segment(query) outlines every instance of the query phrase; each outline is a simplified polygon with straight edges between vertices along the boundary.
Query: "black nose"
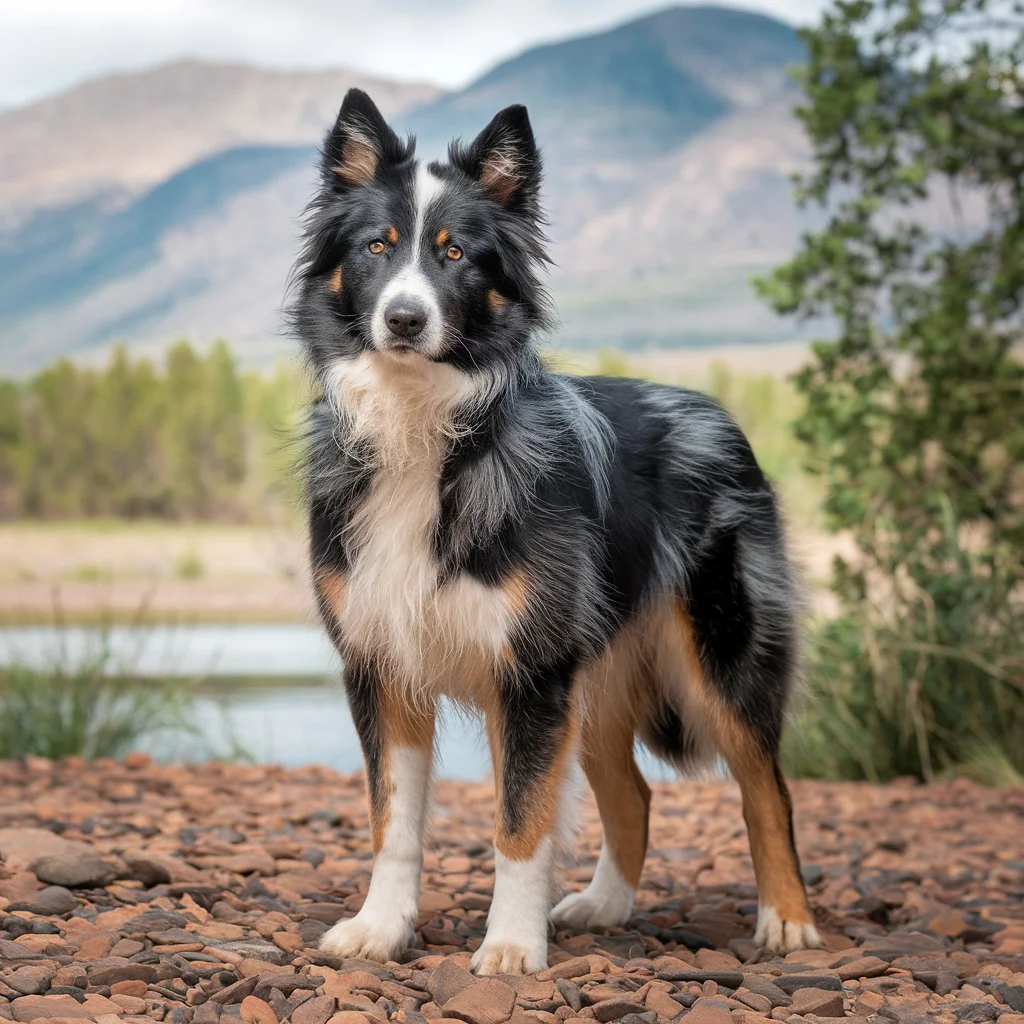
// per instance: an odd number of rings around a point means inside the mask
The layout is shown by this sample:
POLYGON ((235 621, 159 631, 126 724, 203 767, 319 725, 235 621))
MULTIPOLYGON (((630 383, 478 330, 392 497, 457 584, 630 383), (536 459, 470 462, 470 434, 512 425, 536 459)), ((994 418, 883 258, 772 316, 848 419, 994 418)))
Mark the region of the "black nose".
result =
POLYGON ((386 322, 392 333, 399 337, 406 338, 412 338, 418 335, 424 328, 427 317, 426 308, 420 300, 410 295, 398 295, 389 302, 384 313, 386 322))

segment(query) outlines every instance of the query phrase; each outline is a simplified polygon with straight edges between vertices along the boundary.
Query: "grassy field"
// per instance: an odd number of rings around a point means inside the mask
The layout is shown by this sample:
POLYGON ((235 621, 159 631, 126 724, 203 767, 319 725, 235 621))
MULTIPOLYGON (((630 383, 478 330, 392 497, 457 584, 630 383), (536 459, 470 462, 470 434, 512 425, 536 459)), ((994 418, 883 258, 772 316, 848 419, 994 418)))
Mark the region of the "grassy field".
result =
POLYGON ((63 621, 87 623, 135 621, 187 623, 207 622, 304 621, 312 610, 305 582, 304 536, 298 522, 273 527, 181 524, 161 522, 75 521, 0 525, 0 623, 8 625, 63 621))

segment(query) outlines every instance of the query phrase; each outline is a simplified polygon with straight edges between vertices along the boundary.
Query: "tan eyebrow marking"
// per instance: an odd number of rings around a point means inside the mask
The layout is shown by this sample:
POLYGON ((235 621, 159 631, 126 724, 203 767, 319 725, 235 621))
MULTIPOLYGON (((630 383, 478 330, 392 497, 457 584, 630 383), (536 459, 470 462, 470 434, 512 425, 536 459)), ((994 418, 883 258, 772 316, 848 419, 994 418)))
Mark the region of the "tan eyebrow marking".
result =
POLYGON ((393 245, 397 244, 399 237, 398 230, 392 225, 387 228, 386 235, 388 242, 393 245))
POLYGON ((446 245, 449 241, 451 236, 449 231, 447 228, 443 228, 436 237, 436 245, 439 247, 446 245))

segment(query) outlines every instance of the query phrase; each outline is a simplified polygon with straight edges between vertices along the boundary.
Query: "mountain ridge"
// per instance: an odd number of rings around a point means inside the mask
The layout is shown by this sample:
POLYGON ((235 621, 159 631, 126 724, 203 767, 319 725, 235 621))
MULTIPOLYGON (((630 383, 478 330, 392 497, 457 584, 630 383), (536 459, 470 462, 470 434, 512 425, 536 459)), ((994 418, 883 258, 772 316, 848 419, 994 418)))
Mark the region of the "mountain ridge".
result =
MULTIPOLYGON (((454 93, 372 93, 399 132, 416 131, 420 156, 442 155, 452 136, 476 134, 506 102, 526 101, 546 162, 545 194, 556 266, 551 282, 562 311, 561 343, 571 346, 628 344, 665 346, 793 335, 753 297, 748 277, 789 252, 803 223, 790 198, 789 174, 806 160, 806 146, 790 110, 795 95, 786 70, 803 49, 793 29, 771 18, 729 7, 672 7, 600 32, 528 49, 454 93)), ((152 169, 135 163, 121 179, 92 174, 90 189, 25 210, 0 235, 0 369, 20 371, 67 352, 84 353, 122 339, 153 347, 183 335, 201 342, 227 335, 250 362, 285 351, 279 308, 296 247, 299 215, 315 183, 314 145, 335 115, 348 81, 340 71, 335 85, 312 98, 307 80, 272 103, 274 142, 239 138, 221 127, 236 91, 216 106, 216 124, 191 149, 219 146, 145 182, 152 169)), ((255 99, 239 100, 251 125, 255 99)), ((11 183, 0 174, 0 206, 11 183)), ((210 81, 207 71, 192 67, 198 81, 210 81)))

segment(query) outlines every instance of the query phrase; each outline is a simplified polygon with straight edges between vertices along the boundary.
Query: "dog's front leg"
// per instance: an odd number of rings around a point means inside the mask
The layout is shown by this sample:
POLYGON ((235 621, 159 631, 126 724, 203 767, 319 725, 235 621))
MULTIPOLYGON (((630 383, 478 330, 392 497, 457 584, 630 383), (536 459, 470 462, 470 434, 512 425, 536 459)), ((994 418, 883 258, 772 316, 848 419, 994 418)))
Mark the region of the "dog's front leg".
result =
POLYGON ((472 968, 479 974, 513 974, 537 972, 547 966, 548 919, 553 891, 555 862, 566 817, 571 811, 570 779, 578 745, 578 717, 573 709, 570 672, 549 670, 528 673, 506 680, 499 692, 496 706, 488 712, 487 723, 496 783, 495 874, 494 893, 485 940, 472 959, 472 968))
POLYGON ((375 857, 371 881, 364 905, 355 917, 339 922, 323 935, 320 948, 339 955, 383 962, 396 959, 406 947, 416 922, 423 859, 422 844, 431 767, 435 712, 433 705, 412 707, 384 682, 376 666, 358 658, 346 658, 345 682, 350 708, 358 732, 366 764, 372 846, 375 857))

